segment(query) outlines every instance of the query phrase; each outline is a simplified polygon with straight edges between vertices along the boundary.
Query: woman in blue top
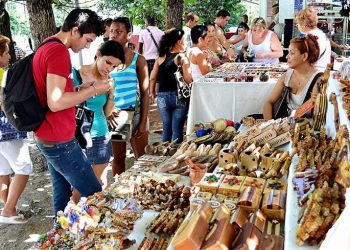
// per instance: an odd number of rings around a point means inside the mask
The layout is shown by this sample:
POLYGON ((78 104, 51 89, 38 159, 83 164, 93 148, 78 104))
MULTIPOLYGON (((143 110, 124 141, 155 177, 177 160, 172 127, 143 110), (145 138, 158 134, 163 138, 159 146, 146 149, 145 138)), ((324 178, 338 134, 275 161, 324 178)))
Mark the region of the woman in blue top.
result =
MULTIPOLYGON (((94 111, 94 119, 90 133, 92 138, 92 147, 87 147, 86 154, 93 167, 94 172, 103 187, 107 185, 106 174, 102 174, 109 163, 112 156, 112 147, 110 139, 106 117, 110 115, 114 108, 114 90, 112 87, 111 90, 106 94, 96 96, 89 99, 86 102, 87 107, 93 111, 94 111)), ((94 63, 90 65, 82 65, 80 69, 81 70, 73 69, 74 86, 84 87, 84 85, 90 85, 94 82, 105 81, 109 81, 109 73, 119 65, 125 62, 124 52, 122 47, 117 41, 107 41, 100 46, 96 53, 96 58, 94 63)), ((73 200, 77 201, 78 196, 73 195, 73 200)))
MULTIPOLYGON (((132 122, 133 128, 130 140, 131 145, 136 159, 144 153, 144 149, 148 142, 148 136, 146 128, 149 104, 149 88, 148 67, 145 58, 131 50, 128 46, 128 42, 132 34, 132 25, 128 17, 119 17, 114 19, 110 27, 110 39, 118 42, 123 46, 125 58, 125 67, 117 69, 116 71, 111 73, 111 75, 115 83, 115 112, 108 118, 110 122, 111 127, 115 128, 115 119, 118 115, 120 110, 127 109, 136 111, 132 122)), ((126 141, 112 141, 114 159, 112 163, 112 169, 113 175, 122 173, 125 169, 126 149, 126 141)))

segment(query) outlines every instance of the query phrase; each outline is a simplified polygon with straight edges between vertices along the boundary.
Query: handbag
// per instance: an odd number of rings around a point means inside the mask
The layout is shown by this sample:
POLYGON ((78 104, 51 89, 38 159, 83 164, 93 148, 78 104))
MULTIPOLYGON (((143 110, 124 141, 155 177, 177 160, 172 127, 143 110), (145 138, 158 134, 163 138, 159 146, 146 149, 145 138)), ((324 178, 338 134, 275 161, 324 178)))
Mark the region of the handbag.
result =
MULTIPOLYGON (((174 74, 177 85, 177 96, 179 100, 187 100, 190 98, 191 94, 191 85, 186 83, 183 77, 181 63, 176 63, 176 61, 178 57, 177 57, 173 59, 177 67, 177 69, 175 73, 174 74)), ((177 56, 180 56, 181 59, 181 56, 179 55, 177 56)))
POLYGON ((76 107, 76 117, 75 115, 76 125, 75 136, 81 148, 85 149, 89 147, 92 147, 92 140, 91 136, 90 131, 92 127, 94 116, 94 112, 86 106, 86 102, 85 102, 77 106, 76 107))
POLYGON ((124 109, 122 110, 118 110, 117 112, 113 112, 111 116, 107 119, 109 120, 113 120, 113 123, 109 121, 109 125, 111 133, 111 140, 114 141, 118 141, 123 142, 127 141, 131 138, 133 129, 133 119, 135 115, 135 110, 133 109, 124 109))
MULTIPOLYGON (((85 149, 89 147, 92 147, 92 140, 90 132, 91 130, 94 118, 94 111, 93 111, 87 107, 87 105, 86 101, 76 106, 76 112, 75 116, 76 124, 75 137, 77 140, 79 144, 82 149, 85 149)), ((73 68, 78 79, 80 85, 83 82, 79 71, 73 68)))
POLYGON ((289 109, 287 103, 287 98, 289 98, 290 92, 290 88, 286 86, 284 86, 282 93, 279 99, 274 103, 273 108, 273 118, 276 119, 286 117, 290 116, 289 115, 289 109))

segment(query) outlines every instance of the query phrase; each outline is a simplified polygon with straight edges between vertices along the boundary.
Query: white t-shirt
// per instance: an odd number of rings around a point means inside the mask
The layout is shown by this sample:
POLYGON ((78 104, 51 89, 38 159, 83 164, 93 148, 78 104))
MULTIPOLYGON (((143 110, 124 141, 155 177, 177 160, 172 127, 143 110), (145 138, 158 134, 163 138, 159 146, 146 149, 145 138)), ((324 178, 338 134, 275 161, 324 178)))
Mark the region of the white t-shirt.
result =
POLYGON ((191 33, 191 28, 190 28, 186 26, 183 27, 184 33, 184 35, 186 43, 186 52, 188 52, 188 49, 191 48, 192 44, 191 33))
MULTIPOLYGON (((144 44, 143 45, 143 56, 144 56, 146 60, 157 59, 159 55, 158 50, 150 34, 147 29, 144 29, 140 31, 139 36, 139 42, 144 44)), ((165 33, 158 28, 159 27, 153 26, 148 26, 147 28, 149 29, 158 45, 159 47, 159 43, 161 39, 164 34, 165 33)))
POLYGON ((316 67, 320 70, 323 71, 326 69, 327 65, 331 63, 331 46, 330 41, 322 30, 321 30, 317 28, 307 33, 318 37, 318 43, 320 51, 320 56, 318 60, 314 65, 316 67))

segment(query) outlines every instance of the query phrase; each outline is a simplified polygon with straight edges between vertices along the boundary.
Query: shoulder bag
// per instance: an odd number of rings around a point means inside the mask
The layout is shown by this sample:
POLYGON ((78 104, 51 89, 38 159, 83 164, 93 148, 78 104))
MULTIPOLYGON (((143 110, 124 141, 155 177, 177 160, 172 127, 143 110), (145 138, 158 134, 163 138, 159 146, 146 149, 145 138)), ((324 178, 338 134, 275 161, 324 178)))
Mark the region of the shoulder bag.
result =
POLYGON ((288 99, 290 95, 290 88, 286 86, 284 86, 283 90, 278 100, 274 103, 273 108, 273 118, 276 119, 285 117, 289 116, 289 111, 287 103, 288 103, 288 99))
MULTIPOLYGON (((86 101, 76 106, 76 117, 75 115, 76 124, 75 137, 77 140, 80 146, 84 149, 92 146, 92 140, 91 136, 90 131, 91 130, 94 118, 94 112, 90 109, 87 106, 86 101)), ((75 72, 79 82, 79 84, 82 84, 82 79, 79 71, 75 69, 73 69, 75 72)))
POLYGON ((147 28, 147 30, 149 33, 154 43, 157 48, 158 52, 159 52, 160 49, 159 46, 154 37, 150 30, 147 28))
POLYGON ((174 58, 174 62, 177 67, 177 69, 175 73, 174 74, 177 85, 177 96, 179 100, 187 100, 190 98, 191 94, 191 85, 185 82, 183 75, 181 63, 182 56, 179 54, 174 58))

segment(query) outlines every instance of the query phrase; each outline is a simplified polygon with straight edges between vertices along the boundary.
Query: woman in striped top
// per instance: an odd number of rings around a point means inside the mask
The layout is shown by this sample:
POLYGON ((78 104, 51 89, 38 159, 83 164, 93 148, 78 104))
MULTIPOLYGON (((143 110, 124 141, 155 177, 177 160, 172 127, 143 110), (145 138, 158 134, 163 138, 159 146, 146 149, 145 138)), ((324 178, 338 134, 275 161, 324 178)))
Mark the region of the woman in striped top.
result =
MULTIPOLYGON (((119 17, 114 19, 110 28, 110 39, 118 42, 124 47, 125 59, 125 67, 112 73, 112 77, 115 82, 115 111, 109 119, 111 125, 113 122, 114 118, 118 116, 118 110, 129 109, 135 110, 135 114, 133 120, 133 129, 130 141, 136 159, 140 157, 144 153, 144 149, 148 142, 148 135, 146 127, 149 104, 148 92, 149 86, 148 70, 146 61, 144 57, 129 49, 128 42, 132 34, 132 25, 128 17, 119 17)), ((112 141, 114 158, 112 165, 112 169, 113 175, 122 173, 125 169, 126 147, 126 142, 112 141)))

